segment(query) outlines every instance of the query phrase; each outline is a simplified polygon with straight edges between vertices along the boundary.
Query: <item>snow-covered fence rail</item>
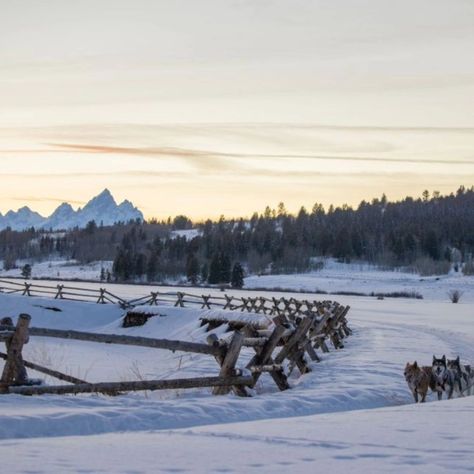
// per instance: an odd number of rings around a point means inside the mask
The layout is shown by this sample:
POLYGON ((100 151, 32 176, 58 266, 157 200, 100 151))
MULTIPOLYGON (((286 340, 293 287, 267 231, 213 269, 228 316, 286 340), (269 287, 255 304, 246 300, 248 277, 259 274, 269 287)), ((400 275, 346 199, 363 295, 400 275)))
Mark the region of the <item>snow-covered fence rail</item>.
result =
POLYGON ((342 340, 351 333, 349 328, 341 323, 349 307, 333 304, 334 311, 327 311, 323 316, 314 314, 301 317, 294 317, 281 314, 273 318, 268 328, 262 329, 259 325, 247 324, 234 331, 229 339, 220 339, 214 334, 210 334, 206 343, 161 339, 110 334, 101 334, 80 331, 30 327, 31 316, 25 314, 19 315, 16 327, 10 318, 0 319, 0 341, 5 342, 7 350, 5 354, 0 352, 0 357, 6 361, 0 382, 0 393, 15 393, 29 395, 47 393, 77 393, 98 392, 113 394, 128 390, 158 390, 176 388, 212 387, 215 395, 226 394, 232 389, 237 396, 249 396, 247 388, 253 388, 263 373, 268 373, 281 391, 290 388, 287 377, 296 366, 302 375, 311 371, 307 356, 312 360, 320 361, 314 349, 321 347, 321 340, 330 339, 336 349, 343 348, 342 340), (112 344, 120 344, 147 347, 165 350, 186 352, 213 356, 221 368, 218 376, 184 379, 91 383, 69 376, 58 371, 23 360, 22 349, 31 336, 47 337, 112 344), (35 385, 33 380, 27 378, 27 367, 73 384, 69 385, 51 386, 35 385), (237 367, 243 347, 256 353, 242 369, 237 367))
POLYGON ((49 393, 61 394, 66 393, 77 393, 100 392, 110 394, 125 390, 148 390, 181 389, 201 387, 219 387, 215 394, 225 393, 232 388, 240 395, 246 395, 243 387, 252 385, 253 379, 250 375, 243 375, 234 368, 245 340, 239 334, 228 344, 222 340, 218 345, 160 339, 83 332, 29 327, 32 318, 26 314, 21 314, 15 327, 9 318, 4 318, 0 323, 0 335, 7 348, 7 353, 0 356, 6 360, 0 381, 0 393, 15 393, 27 395, 49 393), (206 377, 182 379, 118 382, 88 383, 82 380, 72 378, 60 372, 45 368, 35 364, 24 361, 22 355, 22 348, 29 340, 30 336, 50 337, 115 344, 122 344, 210 355, 214 356, 221 366, 220 374, 216 377, 206 377), (27 365, 35 370, 72 383, 73 385, 48 386, 36 385, 34 380, 28 379, 26 369, 27 365))
POLYGON ((102 304, 119 304, 124 307, 132 307, 142 305, 172 304, 177 307, 194 306, 199 306, 203 309, 220 308, 227 310, 275 315, 297 316, 320 313, 334 303, 330 301, 322 301, 298 300, 294 298, 276 297, 269 298, 260 296, 256 297, 248 297, 228 295, 196 294, 183 292, 153 291, 146 295, 133 299, 126 299, 111 293, 107 288, 86 288, 62 284, 52 285, 38 284, 28 281, 20 282, 13 280, 6 280, 0 279, 0 292, 7 294, 20 294, 26 296, 48 296, 57 299, 62 299, 82 301, 90 301, 102 304))
MULTIPOLYGON (((51 285, 38 284, 26 281, 21 283, 13 280, 0 280, 0 292, 8 294, 20 294, 26 296, 41 296, 78 301, 94 302, 100 304, 117 304, 124 308, 132 308, 137 306, 165 304, 177 307, 199 307, 203 309, 221 308, 225 310, 245 312, 279 317, 283 323, 307 316, 321 317, 330 312, 330 326, 325 327, 326 334, 336 347, 341 344, 341 334, 349 334, 346 316, 349 307, 345 307, 334 301, 322 301, 298 300, 294 298, 276 297, 269 298, 261 296, 255 297, 234 296, 225 294, 221 296, 208 294, 196 294, 181 292, 169 292, 152 291, 147 295, 135 299, 127 300, 112 293, 105 288, 85 288, 63 284, 51 285), (337 313, 337 318, 332 317, 337 313)), ((327 346, 322 335, 318 334, 323 352, 327 350, 327 346)))
POLYGON ((25 296, 40 296, 76 301, 94 302, 100 304, 117 304, 127 306, 127 300, 115 295, 104 288, 84 288, 76 286, 71 286, 63 284, 51 285, 38 284, 26 281, 21 283, 13 280, 0 280, 0 292, 7 294, 17 294, 25 296))

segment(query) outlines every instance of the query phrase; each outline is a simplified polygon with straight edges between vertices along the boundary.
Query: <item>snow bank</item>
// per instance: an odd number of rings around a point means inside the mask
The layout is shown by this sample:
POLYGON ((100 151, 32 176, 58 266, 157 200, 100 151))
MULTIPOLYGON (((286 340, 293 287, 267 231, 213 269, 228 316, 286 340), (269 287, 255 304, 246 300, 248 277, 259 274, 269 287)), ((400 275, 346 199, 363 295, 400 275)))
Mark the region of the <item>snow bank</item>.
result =
MULTIPOLYGON (((270 472, 274 473, 347 472, 365 474, 369 472, 400 473, 441 473, 471 471, 474 442, 470 435, 474 408, 474 397, 465 399, 369 410, 253 422, 216 425, 168 431, 147 431, 78 437, 35 438, 26 440, 12 439, 1 443, 0 452, 4 472, 29 472, 42 473, 59 472, 188 472, 199 473, 222 472, 270 472)), ((129 415, 129 422, 134 423, 133 415, 129 415)))

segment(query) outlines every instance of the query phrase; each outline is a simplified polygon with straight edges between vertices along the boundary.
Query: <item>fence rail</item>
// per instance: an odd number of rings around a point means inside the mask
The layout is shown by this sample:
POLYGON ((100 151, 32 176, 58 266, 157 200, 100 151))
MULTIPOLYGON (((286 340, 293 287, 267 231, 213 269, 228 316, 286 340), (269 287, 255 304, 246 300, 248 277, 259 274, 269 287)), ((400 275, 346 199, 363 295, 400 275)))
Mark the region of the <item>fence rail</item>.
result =
POLYGON ((320 301, 300 300, 293 298, 277 297, 239 297, 231 295, 194 294, 185 292, 153 291, 146 295, 128 300, 112 293, 104 287, 98 289, 69 286, 64 284, 50 285, 39 284, 28 282, 19 282, 8 280, 0 280, 0 292, 6 294, 17 294, 25 296, 37 296, 76 301, 93 302, 99 304, 116 304, 125 309, 143 305, 150 305, 168 304, 178 307, 197 306, 204 309, 220 308, 226 310, 263 314, 271 316, 283 316, 292 317, 297 316, 322 315, 328 310, 332 310, 335 303, 331 301, 320 301))
MULTIPOLYGON (((331 341, 336 350, 344 347, 342 340, 353 332, 348 328, 346 316, 350 307, 331 302, 322 306, 311 304, 309 314, 302 312, 303 305, 297 301, 287 301, 284 308, 272 307, 277 313, 272 319, 268 318, 268 326, 265 330, 250 321, 234 331, 229 338, 220 339, 212 332, 205 343, 109 334, 102 334, 71 330, 30 327, 31 317, 25 313, 19 316, 15 326, 9 317, 0 320, 0 340, 6 344, 6 353, 0 353, 0 357, 6 361, 0 380, 0 393, 14 393, 28 395, 51 393, 58 394, 99 392, 111 395, 130 390, 155 390, 203 387, 212 387, 213 395, 224 395, 232 389, 237 396, 249 397, 248 389, 254 388, 262 374, 268 373, 280 390, 289 390, 288 375, 297 367, 301 374, 312 372, 307 360, 321 361, 315 350, 329 351, 326 340, 331 341), (59 371, 24 360, 22 354, 23 345, 29 342, 30 336, 50 337, 111 344, 122 344, 208 355, 213 356, 220 368, 218 376, 182 379, 92 383, 72 377, 59 371), (67 382, 73 385, 32 386, 35 381, 28 378, 27 367, 67 382), (256 352, 244 368, 239 368, 238 364, 243 347, 256 352)), ((208 318, 203 324, 214 327, 208 318)), ((226 320, 225 325, 232 321, 226 320)))
POLYGON ((42 296, 51 297, 55 299, 62 299, 75 301, 94 302, 100 304, 118 304, 127 307, 127 300, 113 294, 104 288, 84 288, 62 284, 52 285, 46 285, 33 283, 25 281, 20 283, 12 280, 0 280, 0 292, 7 294, 17 294, 25 296, 42 296))

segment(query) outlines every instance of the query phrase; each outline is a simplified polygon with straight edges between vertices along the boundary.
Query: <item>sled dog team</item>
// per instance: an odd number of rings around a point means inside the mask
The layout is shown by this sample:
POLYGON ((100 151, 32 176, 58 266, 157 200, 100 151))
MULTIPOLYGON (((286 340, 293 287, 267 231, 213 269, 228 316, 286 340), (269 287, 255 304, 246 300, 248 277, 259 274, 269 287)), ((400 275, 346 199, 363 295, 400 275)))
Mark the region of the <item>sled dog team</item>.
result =
POLYGON ((442 358, 437 358, 433 356, 432 366, 418 366, 416 360, 413 364, 407 363, 404 372, 405 378, 416 402, 421 398, 420 402, 425 402, 426 397, 429 389, 433 392, 437 392, 438 400, 442 399, 443 392, 447 393, 447 398, 451 399, 454 392, 459 396, 471 395, 474 394, 474 369, 469 365, 461 365, 459 355, 456 359, 448 360, 444 354, 442 358))

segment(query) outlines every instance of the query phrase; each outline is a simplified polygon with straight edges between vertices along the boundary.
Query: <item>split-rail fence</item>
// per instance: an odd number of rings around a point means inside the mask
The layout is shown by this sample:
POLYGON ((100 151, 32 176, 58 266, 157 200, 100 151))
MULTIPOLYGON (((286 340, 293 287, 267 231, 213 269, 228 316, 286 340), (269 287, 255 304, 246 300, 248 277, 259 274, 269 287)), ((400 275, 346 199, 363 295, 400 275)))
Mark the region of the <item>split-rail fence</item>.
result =
POLYGON ((214 395, 226 394, 232 391, 239 396, 248 396, 263 373, 268 373, 281 391, 290 388, 287 378, 296 367, 302 375, 312 370, 309 361, 320 362, 318 351, 329 352, 329 343, 336 349, 344 348, 343 340, 352 333, 347 322, 348 307, 332 301, 314 301, 279 298, 194 295, 182 292, 172 293, 151 292, 148 296, 127 301, 110 293, 105 289, 96 290, 58 285, 54 287, 25 283, 21 289, 17 288, 20 283, 15 282, 7 289, 1 279, 1 291, 5 293, 19 293, 28 296, 52 296, 58 299, 78 299, 83 298, 100 303, 118 303, 124 308, 132 308, 137 305, 155 305, 165 303, 179 307, 199 305, 203 308, 219 307, 226 310, 246 312, 265 315, 265 324, 249 318, 221 318, 220 314, 203 316, 200 324, 210 331, 206 343, 151 338, 34 327, 30 327, 31 317, 25 314, 19 316, 15 326, 9 317, 0 320, 0 341, 6 344, 6 353, 0 353, 5 362, 0 382, 0 393, 15 393, 27 395, 50 393, 56 394, 98 392, 113 395, 124 391, 211 387, 214 395), (215 359, 219 367, 219 373, 213 376, 182 379, 91 383, 23 359, 22 348, 34 336, 68 339, 101 343, 132 345, 167 350, 209 355, 215 359), (54 377, 68 384, 49 386, 36 384, 37 380, 28 378, 27 368, 54 377), (225 323, 231 331, 226 333, 226 337, 219 339, 211 330, 225 323), (241 353, 243 348, 248 348, 255 353, 250 359, 242 363, 241 353))

